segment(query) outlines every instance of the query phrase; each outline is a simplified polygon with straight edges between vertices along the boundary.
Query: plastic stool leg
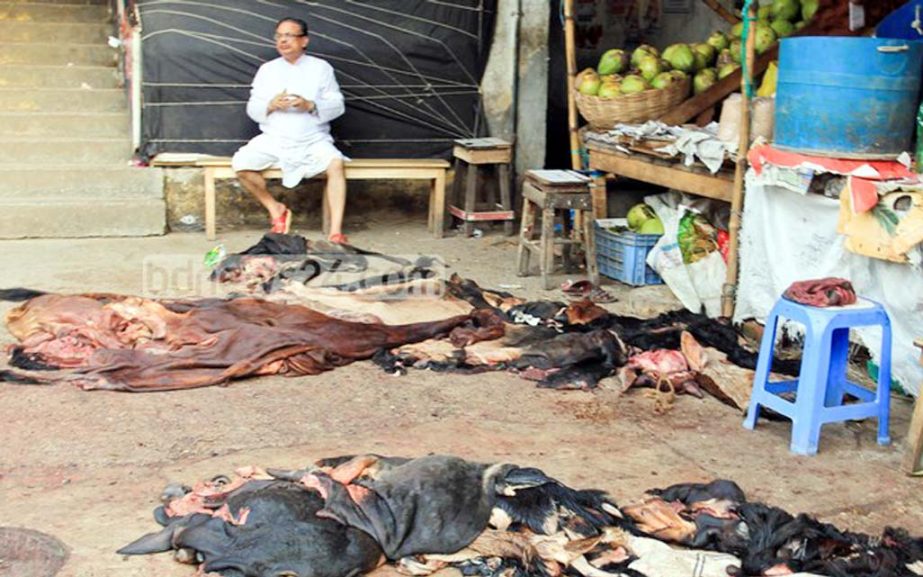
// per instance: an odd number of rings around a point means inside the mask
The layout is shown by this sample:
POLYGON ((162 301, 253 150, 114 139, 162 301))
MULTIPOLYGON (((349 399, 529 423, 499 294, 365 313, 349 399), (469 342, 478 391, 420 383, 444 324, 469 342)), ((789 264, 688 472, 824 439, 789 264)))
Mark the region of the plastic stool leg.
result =
POLYGON ((849 328, 837 328, 832 331, 831 338, 830 359, 825 396, 825 406, 833 407, 842 405, 845 392, 845 384, 847 377, 847 369, 849 350, 849 328))
POLYGON ((876 399, 878 406, 878 442, 881 446, 890 444, 889 427, 891 370, 891 342, 892 336, 890 322, 886 315, 882 325, 882 343, 876 399))
POLYGON ((760 400, 765 391, 769 378, 774 353, 775 339, 778 323, 778 316, 774 308, 768 317, 764 330, 759 353, 747 415, 743 423, 744 427, 751 430, 755 428, 759 415, 760 400))
POLYGON ((802 362, 797 391, 795 413, 792 419, 792 436, 790 446, 792 452, 805 455, 812 455, 817 453, 822 424, 821 415, 829 367, 829 349, 831 337, 830 332, 819 335, 814 327, 806 326, 805 343, 802 355, 802 362))

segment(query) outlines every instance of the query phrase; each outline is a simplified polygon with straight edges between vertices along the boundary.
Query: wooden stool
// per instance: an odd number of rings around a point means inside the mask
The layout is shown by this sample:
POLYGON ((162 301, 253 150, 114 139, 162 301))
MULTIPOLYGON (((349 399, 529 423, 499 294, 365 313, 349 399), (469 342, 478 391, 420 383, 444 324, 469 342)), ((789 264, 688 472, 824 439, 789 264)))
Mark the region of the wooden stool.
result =
POLYGON ((472 236, 475 221, 504 221, 504 230, 507 235, 513 235, 513 221, 515 217, 512 205, 510 186, 512 151, 512 144, 499 138, 475 138, 455 141, 454 151, 455 163, 455 174, 453 186, 453 203, 449 208, 450 213, 462 221, 465 236, 472 236), (486 199, 481 203, 477 203, 477 185, 480 169, 489 167, 496 164, 496 173, 499 181, 500 203, 497 203, 495 187, 485 185, 486 199), (463 208, 459 208, 461 197, 461 188, 463 179, 465 183, 463 208))
POLYGON ((523 206, 518 255, 518 276, 528 276, 530 254, 534 252, 538 255, 543 285, 546 290, 554 288, 550 277, 554 269, 555 245, 561 245, 565 264, 569 264, 571 246, 582 242, 569 235, 566 215, 561 237, 555 238, 554 227, 556 211, 575 210, 576 214, 575 222, 580 223, 586 261, 586 269, 592 283, 599 284, 599 277, 596 259, 592 195, 589 190, 589 178, 573 171, 555 170, 531 170, 526 173, 522 191, 523 206), (542 225, 540 239, 534 242, 535 222, 538 210, 542 212, 542 225))

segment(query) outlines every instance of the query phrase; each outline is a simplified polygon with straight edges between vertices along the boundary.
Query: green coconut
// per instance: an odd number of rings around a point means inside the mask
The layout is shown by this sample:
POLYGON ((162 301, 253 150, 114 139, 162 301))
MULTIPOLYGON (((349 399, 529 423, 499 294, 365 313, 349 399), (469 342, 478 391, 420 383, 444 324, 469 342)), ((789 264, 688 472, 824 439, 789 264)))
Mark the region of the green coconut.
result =
POLYGON ((653 89, 664 89, 681 81, 681 79, 671 73, 674 71, 667 71, 659 74, 650 82, 653 89))
POLYGON ((616 80, 608 80, 602 82, 597 93, 597 97, 604 99, 611 99, 621 96, 621 91, 620 82, 616 80))
POLYGON ((718 52, 715 47, 707 43, 697 43, 692 47, 694 52, 703 56, 706 62, 706 66, 711 66, 715 61, 718 52))
POLYGON ((637 75, 628 75, 623 78, 621 85, 621 93, 627 95, 642 92, 650 88, 650 84, 641 76, 637 75))
POLYGON ((637 232, 641 234, 663 235, 665 231, 663 223, 659 217, 655 216, 645 221, 638 227, 637 232))
POLYGON ((650 55, 643 56, 639 59, 638 68, 640 75, 649 82, 651 80, 663 71, 660 61, 660 58, 650 55))
POLYGON ((695 58, 695 53, 689 45, 685 44, 673 44, 664 51, 663 57, 669 62, 673 69, 689 72, 693 71, 696 63, 695 58))
POLYGON ((791 21, 797 18, 801 11, 801 5, 799 0, 773 0, 771 7, 771 18, 774 20, 782 19, 791 21))
POLYGON ((626 215, 628 226, 631 230, 637 231, 647 221, 657 218, 657 216, 652 207, 644 203, 640 203, 633 206, 626 215))
POLYGON ((742 59, 742 42, 740 39, 736 39, 731 42, 729 50, 733 62, 740 64, 742 59))
POLYGON ((718 78, 717 71, 713 68, 707 68, 698 72, 693 79, 693 90, 694 94, 699 94, 709 89, 717 82, 718 78))
POLYGON ((719 52, 727 48, 729 44, 729 40, 725 34, 719 31, 716 31, 710 35, 706 41, 706 43, 712 46, 719 52))
POLYGON ((812 19, 818 9, 819 0, 802 0, 801 9, 801 16, 803 21, 808 21, 812 19))
POLYGON ((783 38, 789 36, 796 31, 794 24, 787 20, 774 20, 769 24, 778 38, 783 38))
POLYGON ((718 67, 718 80, 722 79, 734 73, 740 66, 732 62, 726 63, 718 67))
POLYGON ((624 72, 628 69, 630 57, 626 51, 619 49, 609 49, 601 57, 598 65, 597 70, 600 75, 617 74, 624 72))
POLYGON ((630 63, 632 68, 637 68, 640 60, 643 56, 648 55, 659 57, 660 53, 656 47, 646 44, 642 44, 635 49, 631 54, 630 63))
POLYGON ((778 38, 775 32, 771 26, 758 21, 755 34, 755 51, 759 54, 764 53, 776 43, 778 38))
POLYGON ((600 87, 601 83, 600 77, 593 68, 588 68, 579 73, 576 79, 576 83, 577 89, 580 93, 591 96, 596 95, 600 87))

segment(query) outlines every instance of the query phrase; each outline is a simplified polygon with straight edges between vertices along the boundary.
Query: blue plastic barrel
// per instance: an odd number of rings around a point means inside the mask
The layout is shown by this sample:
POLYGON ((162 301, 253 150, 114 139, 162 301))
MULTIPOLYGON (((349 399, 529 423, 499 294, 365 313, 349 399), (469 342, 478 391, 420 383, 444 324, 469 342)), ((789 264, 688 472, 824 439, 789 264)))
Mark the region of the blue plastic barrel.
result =
POLYGON ((814 154, 842 157, 891 158, 910 148, 923 69, 923 43, 897 39, 850 37, 795 37, 781 40, 775 111, 775 145, 783 149, 814 154))
POLYGON ((923 40, 923 0, 911 0, 884 18, 875 29, 875 36, 881 38, 895 38, 917 40, 923 40))

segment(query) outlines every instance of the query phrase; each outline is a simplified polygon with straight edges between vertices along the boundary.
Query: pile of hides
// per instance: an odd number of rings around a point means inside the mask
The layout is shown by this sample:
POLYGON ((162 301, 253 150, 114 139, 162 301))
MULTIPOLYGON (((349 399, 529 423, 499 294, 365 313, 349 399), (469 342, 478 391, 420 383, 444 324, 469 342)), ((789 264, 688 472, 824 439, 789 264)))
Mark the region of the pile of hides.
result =
POLYGON ((490 328, 490 311, 477 311, 440 321, 400 325, 371 324, 333 318, 303 306, 278 303, 252 298, 158 301, 136 297, 102 294, 72 295, 43 294, 30 299, 7 313, 7 330, 21 342, 11 348, 11 364, 16 368, 0 372, 0 380, 29 383, 70 382, 85 389, 148 391, 184 389, 227 383, 231 380, 252 376, 276 374, 291 376, 317 374, 360 359, 368 359, 381 350, 442 335, 461 344, 496 336, 496 330, 490 328))
MULTIPOLYGON (((346 245, 308 241, 300 236, 268 234, 247 251, 227 257, 213 270, 212 279, 231 290, 227 298, 160 300, 105 294, 61 295, 12 290, 0 291, 0 298, 26 300, 7 314, 7 327, 19 343, 11 346, 11 369, 0 372, 0 380, 35 383, 71 382, 85 389, 156 391, 216 385, 255 375, 312 375, 369 357, 389 372, 402 373, 411 368, 472 373, 504 369, 552 388, 592 388, 603 378, 614 377, 623 391, 635 386, 652 386, 669 396, 686 392, 701 397, 704 391, 741 410, 747 407, 752 373, 757 357, 733 327, 681 310, 648 320, 614 315, 588 300, 568 303, 553 301, 527 302, 508 293, 483 289, 471 280, 448 276, 438 259, 426 257, 404 258, 370 252, 346 245)), ((795 368, 776 361, 775 370, 795 375, 795 368)))
POLYGON ((451 565, 466 575, 485 577, 554 577, 565 575, 588 577, 715 577, 801 574, 866 577, 906 577, 923 574, 923 539, 912 538, 904 530, 887 528, 880 537, 845 532, 805 515, 793 516, 781 509, 747 501, 743 491, 731 481, 721 480, 706 484, 684 484, 651 491, 642 502, 621 508, 601 491, 571 489, 538 469, 506 464, 482 464, 440 454, 413 459, 362 455, 323 459, 303 470, 240 469, 233 478, 222 476, 190 487, 168 484, 153 515, 163 528, 119 549, 119 554, 134 555, 173 551, 176 561, 198 565, 202 574, 230 577, 351 577, 390 562, 403 574, 424 576, 451 565))

